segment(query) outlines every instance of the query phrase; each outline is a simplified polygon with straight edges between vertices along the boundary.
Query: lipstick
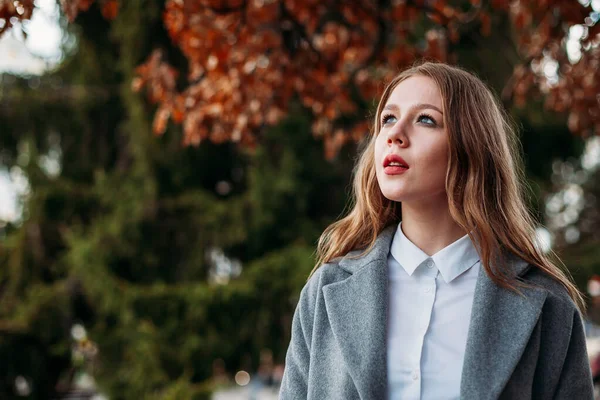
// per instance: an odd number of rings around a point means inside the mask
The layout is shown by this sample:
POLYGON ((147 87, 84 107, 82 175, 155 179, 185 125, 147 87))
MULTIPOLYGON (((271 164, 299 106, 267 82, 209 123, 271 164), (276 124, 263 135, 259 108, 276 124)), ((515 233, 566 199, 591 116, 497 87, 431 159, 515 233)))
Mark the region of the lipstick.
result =
POLYGON ((401 157, 397 155, 393 154, 389 154, 383 161, 384 173, 388 175, 398 175, 403 173, 407 171, 409 167, 408 163, 401 157))

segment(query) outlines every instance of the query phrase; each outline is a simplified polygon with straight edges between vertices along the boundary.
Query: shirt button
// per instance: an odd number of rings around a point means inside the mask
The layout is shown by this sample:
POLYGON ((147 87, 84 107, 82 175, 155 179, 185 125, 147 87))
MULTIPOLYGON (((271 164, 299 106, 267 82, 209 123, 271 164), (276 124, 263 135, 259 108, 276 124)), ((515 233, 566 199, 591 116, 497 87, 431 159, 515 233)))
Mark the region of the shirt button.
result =
POLYGON ((419 379, 419 375, 418 372, 414 371, 412 375, 412 379, 414 380, 418 380, 419 379))
POLYGON ((432 289, 431 287, 427 287, 425 290, 425 293, 429 293, 433 290, 432 289))
POLYGON ((434 264, 435 263, 431 260, 428 260, 426 264, 427 267, 431 269, 432 267, 433 269, 434 264))

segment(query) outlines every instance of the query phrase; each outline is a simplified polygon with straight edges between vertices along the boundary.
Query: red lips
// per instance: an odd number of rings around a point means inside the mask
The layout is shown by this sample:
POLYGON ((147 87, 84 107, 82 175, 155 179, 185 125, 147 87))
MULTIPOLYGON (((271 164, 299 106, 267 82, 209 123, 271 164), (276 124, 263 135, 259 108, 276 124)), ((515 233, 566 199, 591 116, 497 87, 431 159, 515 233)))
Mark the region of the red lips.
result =
POLYGON ((389 154, 391 155, 386 156, 383 162, 383 166, 384 168, 388 167, 391 163, 396 163, 400 164, 400 166, 405 168, 405 170, 409 168, 408 164, 403 158, 399 156, 394 154, 389 154))
POLYGON ((409 167, 405 160, 401 157, 397 155, 391 154, 386 156, 383 162, 384 172, 387 175, 398 175, 402 174, 407 171, 409 167))

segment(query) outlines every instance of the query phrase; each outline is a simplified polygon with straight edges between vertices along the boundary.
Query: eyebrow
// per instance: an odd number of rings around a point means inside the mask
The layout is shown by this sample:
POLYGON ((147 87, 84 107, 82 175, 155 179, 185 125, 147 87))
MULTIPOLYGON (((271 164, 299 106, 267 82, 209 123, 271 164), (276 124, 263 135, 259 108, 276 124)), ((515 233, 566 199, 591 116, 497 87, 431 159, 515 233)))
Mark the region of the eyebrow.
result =
MULTIPOLYGON (((437 111, 438 112, 443 115, 443 112, 437 107, 431 104, 425 103, 418 103, 413 105, 408 109, 411 110, 432 109, 437 111)), ((384 110, 399 111, 399 107, 397 105, 393 104, 388 104, 382 109, 384 110)))

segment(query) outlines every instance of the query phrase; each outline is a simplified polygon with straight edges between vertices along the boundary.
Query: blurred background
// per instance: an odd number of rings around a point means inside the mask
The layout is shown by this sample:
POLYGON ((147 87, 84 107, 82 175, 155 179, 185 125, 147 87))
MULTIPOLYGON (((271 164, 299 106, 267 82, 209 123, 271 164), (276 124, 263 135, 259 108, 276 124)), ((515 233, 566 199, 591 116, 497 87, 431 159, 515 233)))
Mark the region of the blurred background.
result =
POLYGON ((599 222, 600 110, 599 0, 479 0, 457 1, 405 0, 318 1, 307 0, 0 0, 0 399, 276 399, 295 303, 313 265, 316 241, 324 228, 343 214, 348 198, 353 164, 363 138, 367 136, 375 102, 386 81, 404 67, 421 58, 443 60, 474 71, 495 90, 520 128, 530 205, 540 222, 539 245, 558 253, 590 301, 587 326, 593 369, 600 318, 600 256, 599 222))

